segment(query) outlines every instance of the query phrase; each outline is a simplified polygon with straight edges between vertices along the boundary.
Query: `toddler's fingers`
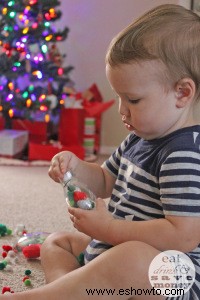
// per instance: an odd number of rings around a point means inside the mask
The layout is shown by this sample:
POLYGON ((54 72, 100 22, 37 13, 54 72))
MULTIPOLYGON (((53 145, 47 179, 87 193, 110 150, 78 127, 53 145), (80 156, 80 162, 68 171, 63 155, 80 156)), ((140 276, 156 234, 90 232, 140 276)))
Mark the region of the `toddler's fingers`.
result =
POLYGON ((71 221, 74 222, 74 216, 70 214, 69 216, 71 221))
POLYGON ((68 211, 70 215, 70 220, 72 216, 73 217, 74 217, 75 209, 70 206, 68 207, 68 211))
POLYGON ((63 156, 59 156, 58 159, 59 166, 60 170, 60 171, 64 176, 64 174, 67 170, 67 164, 63 156))
POLYGON ((83 214, 87 212, 88 211, 79 208, 75 208, 70 206, 68 208, 69 215, 70 213, 70 219, 72 215, 74 217, 77 219, 79 219, 83 214))
POLYGON ((63 178, 63 174, 64 174, 61 170, 60 166, 59 161, 57 158, 53 158, 51 162, 51 163, 48 173, 51 178, 55 181, 58 182, 61 180, 58 180, 63 178))

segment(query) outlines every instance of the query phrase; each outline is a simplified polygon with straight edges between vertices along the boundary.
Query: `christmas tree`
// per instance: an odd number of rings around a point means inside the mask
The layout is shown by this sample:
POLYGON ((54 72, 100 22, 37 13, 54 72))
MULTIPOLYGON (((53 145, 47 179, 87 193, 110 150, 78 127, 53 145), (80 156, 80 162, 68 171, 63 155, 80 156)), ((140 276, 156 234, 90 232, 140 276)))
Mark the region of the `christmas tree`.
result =
POLYGON ((11 128, 11 118, 22 118, 32 120, 42 119, 48 122, 58 111, 63 102, 63 87, 70 86, 72 83, 69 77, 69 72, 74 68, 71 66, 63 67, 63 63, 65 55, 61 55, 57 47, 56 42, 66 40, 69 30, 66 26, 63 30, 56 30, 54 22, 61 17, 61 11, 57 8, 61 3, 56 0, 0 0, 0 103, 0 111, 3 115, 6 121, 6 128, 11 128))

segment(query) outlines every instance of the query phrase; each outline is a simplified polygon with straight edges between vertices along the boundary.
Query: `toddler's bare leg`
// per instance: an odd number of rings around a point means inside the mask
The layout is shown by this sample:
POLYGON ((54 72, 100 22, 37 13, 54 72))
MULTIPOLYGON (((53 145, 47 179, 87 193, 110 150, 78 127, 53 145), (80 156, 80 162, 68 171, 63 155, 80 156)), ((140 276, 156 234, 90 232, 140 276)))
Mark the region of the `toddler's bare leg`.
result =
POLYGON ((54 233, 49 236, 44 243, 41 248, 41 261, 43 269, 45 274, 46 282, 49 283, 70 272, 76 269, 80 266, 78 262, 77 257, 87 246, 91 239, 91 238, 79 232, 68 233, 66 232, 57 232, 59 233, 54 233))
POLYGON ((101 299, 106 300, 119 299, 150 300, 158 300, 165 299, 161 296, 157 296, 153 295, 149 296, 146 295, 136 296, 129 294, 119 295, 119 289, 152 289, 148 279, 148 271, 149 265, 154 257, 159 253, 156 249, 142 242, 138 242, 130 241, 114 247, 106 251, 88 264, 65 275, 50 283, 43 287, 25 292, 8 295, 0 295, 0 300, 52 300, 88 300, 101 299), (105 293, 96 293, 101 289, 105 293), (105 290, 113 292, 108 295, 108 294, 105 290))

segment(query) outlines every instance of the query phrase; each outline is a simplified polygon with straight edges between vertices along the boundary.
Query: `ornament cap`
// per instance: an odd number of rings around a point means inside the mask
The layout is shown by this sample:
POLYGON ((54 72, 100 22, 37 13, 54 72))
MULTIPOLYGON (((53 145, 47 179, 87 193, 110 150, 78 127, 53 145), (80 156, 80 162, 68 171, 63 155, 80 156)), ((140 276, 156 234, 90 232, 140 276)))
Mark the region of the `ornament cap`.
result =
POLYGON ((64 175, 63 181, 65 185, 71 180, 73 176, 71 172, 72 171, 67 171, 64 175))

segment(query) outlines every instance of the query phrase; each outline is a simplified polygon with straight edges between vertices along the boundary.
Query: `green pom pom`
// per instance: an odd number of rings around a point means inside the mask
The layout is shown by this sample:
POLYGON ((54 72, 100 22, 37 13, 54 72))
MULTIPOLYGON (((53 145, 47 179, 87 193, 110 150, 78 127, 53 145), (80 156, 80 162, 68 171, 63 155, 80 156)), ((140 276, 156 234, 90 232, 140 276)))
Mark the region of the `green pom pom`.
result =
POLYGON ((11 235, 12 234, 12 230, 11 229, 7 229, 7 235, 11 235))
POLYGON ((84 253, 80 253, 78 257, 77 258, 78 261, 81 266, 85 265, 84 264, 84 253))
POLYGON ((25 275, 30 275, 31 274, 31 270, 27 269, 26 271, 25 269, 25 275))
POLYGON ((0 262, 0 270, 3 270, 6 266, 4 262, 0 262))
POLYGON ((2 224, 0 224, 0 236, 11 235, 12 234, 12 230, 8 228, 7 227, 6 225, 2 224))
POLYGON ((2 224, 0 224, 0 234, 1 236, 5 236, 7 233, 7 229, 6 225, 2 224))
POLYGON ((30 286, 31 284, 31 283, 30 279, 26 279, 24 282, 25 286, 30 286))
POLYGON ((5 266, 6 267, 8 263, 7 260, 3 260, 2 262, 5 266))
POLYGON ((74 200, 73 194, 74 192, 70 190, 68 190, 67 195, 69 203, 71 207, 75 207, 76 205, 75 201, 74 200))

